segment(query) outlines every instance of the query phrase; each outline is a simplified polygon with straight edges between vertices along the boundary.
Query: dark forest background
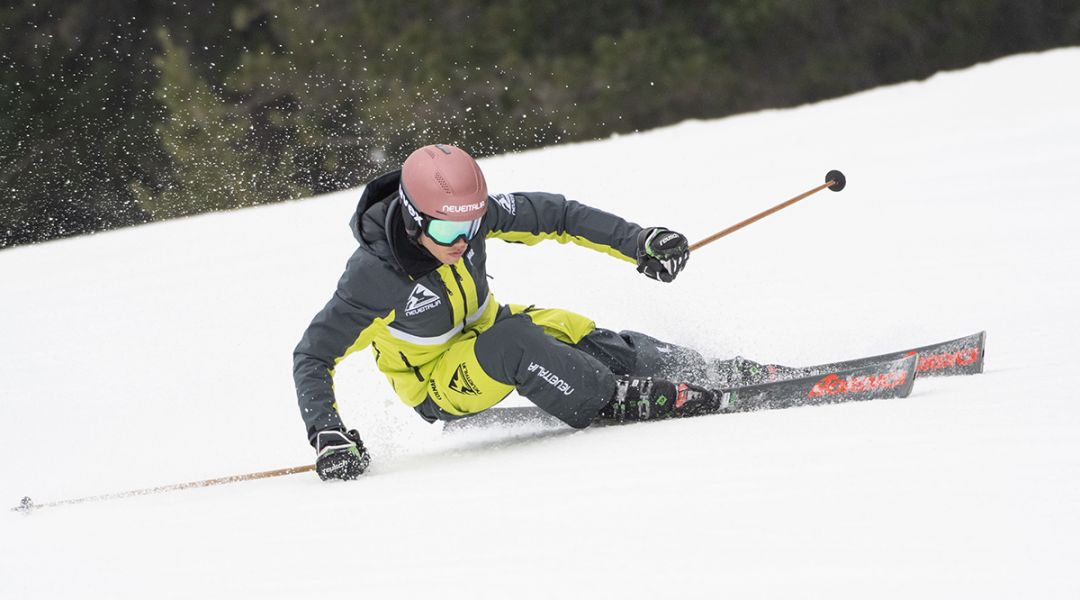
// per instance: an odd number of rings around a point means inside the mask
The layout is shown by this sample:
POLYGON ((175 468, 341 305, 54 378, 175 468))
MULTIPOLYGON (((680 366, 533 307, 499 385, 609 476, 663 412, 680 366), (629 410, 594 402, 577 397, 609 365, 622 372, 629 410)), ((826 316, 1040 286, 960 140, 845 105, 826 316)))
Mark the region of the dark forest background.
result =
POLYGON ((17 1, 0 13, 0 248, 195 213, 273 202, 355 186, 396 165, 416 146, 437 141, 458 144, 479 156, 650 128, 689 118, 711 118, 754 109, 789 106, 956 68, 1010 54, 1080 43, 1080 0, 938 0, 508 1, 470 2, 462 0, 362 1, 221 0, 214 2, 139 0, 17 1))

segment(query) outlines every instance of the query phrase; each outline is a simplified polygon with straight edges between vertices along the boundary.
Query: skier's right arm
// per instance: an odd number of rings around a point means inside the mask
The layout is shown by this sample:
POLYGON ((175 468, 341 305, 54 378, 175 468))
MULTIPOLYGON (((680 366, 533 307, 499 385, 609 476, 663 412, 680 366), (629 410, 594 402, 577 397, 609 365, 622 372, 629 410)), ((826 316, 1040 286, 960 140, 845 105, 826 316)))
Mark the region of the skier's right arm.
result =
POLYGON ((299 406, 306 427, 309 442, 316 447, 318 432, 329 430, 346 431, 338 413, 333 386, 334 371, 338 362, 353 352, 367 347, 371 342, 376 324, 384 315, 380 311, 346 298, 339 289, 326 305, 315 317, 303 335, 293 354, 293 371, 299 406))

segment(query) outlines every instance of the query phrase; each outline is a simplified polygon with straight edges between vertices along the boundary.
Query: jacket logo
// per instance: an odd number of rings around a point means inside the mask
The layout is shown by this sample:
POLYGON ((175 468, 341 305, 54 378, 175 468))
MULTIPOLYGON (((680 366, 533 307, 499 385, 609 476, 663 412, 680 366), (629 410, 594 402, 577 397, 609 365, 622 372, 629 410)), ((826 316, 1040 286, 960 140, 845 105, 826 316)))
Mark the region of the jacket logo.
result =
POLYGON ((469 395, 479 395, 480 391, 470 377, 465 363, 460 363, 450 380, 448 387, 452 390, 459 393, 469 395))
POLYGON ((491 197, 501 208, 511 215, 516 215, 516 206, 512 194, 498 194, 491 197))
POLYGON ((414 316, 441 305, 441 299, 430 290, 423 285, 418 283, 412 291, 406 303, 405 312, 405 316, 414 316))

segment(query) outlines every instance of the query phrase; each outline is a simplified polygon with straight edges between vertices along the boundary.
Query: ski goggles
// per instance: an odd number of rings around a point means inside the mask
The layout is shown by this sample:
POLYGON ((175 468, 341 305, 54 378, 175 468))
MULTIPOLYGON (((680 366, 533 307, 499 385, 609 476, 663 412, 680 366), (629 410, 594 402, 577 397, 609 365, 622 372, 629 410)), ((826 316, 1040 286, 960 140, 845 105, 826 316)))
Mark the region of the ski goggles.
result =
POLYGON ((479 230, 481 218, 468 221, 452 221, 434 218, 419 212, 405 191, 403 186, 399 186, 399 194, 409 214, 425 235, 437 244, 443 246, 452 246, 462 239, 469 242, 479 230))
POLYGON ((449 221, 422 216, 423 226, 423 232, 435 243, 444 246, 452 246, 460 240, 470 241, 479 229, 481 218, 469 221, 449 221))

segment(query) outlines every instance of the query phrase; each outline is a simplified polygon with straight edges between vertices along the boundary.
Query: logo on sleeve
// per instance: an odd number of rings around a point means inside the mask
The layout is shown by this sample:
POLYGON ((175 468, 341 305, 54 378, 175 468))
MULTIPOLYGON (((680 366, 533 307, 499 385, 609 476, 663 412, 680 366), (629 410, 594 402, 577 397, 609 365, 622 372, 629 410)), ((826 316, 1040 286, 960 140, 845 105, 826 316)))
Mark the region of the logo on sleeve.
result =
POLYGON ((405 312, 405 316, 414 316, 441 305, 441 299, 424 285, 417 283, 410 295, 406 303, 405 312))
POLYGON ((511 215, 516 215, 516 205, 512 194, 498 194, 491 197, 501 208, 511 215))

